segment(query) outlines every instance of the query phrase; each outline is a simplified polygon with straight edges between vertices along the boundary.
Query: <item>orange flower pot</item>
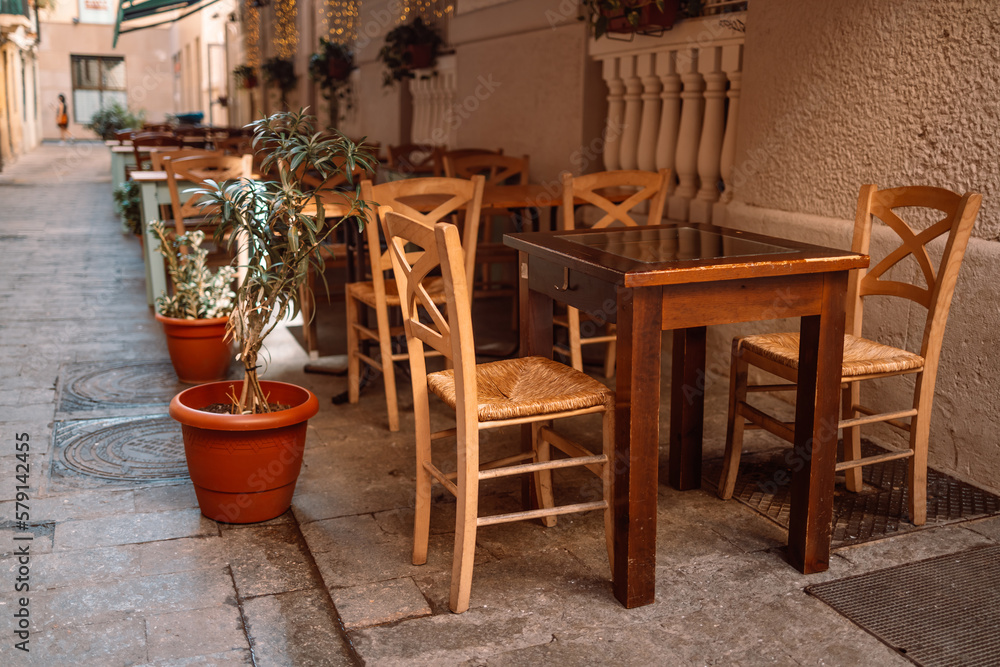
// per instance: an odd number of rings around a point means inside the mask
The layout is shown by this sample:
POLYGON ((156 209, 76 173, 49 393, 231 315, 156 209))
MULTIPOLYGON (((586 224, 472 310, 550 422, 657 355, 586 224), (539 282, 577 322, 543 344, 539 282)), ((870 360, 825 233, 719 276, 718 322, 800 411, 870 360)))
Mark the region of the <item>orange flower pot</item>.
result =
POLYGON ((186 384, 199 384, 227 379, 232 354, 229 343, 224 341, 228 317, 204 319, 186 319, 165 317, 157 313, 155 317, 163 326, 167 339, 167 347, 171 362, 180 381, 186 384))
POLYGON ((292 406, 287 410, 257 415, 235 415, 204 412, 200 408, 216 403, 230 403, 229 395, 241 392, 242 381, 209 383, 187 389, 174 397, 169 408, 170 417, 181 423, 187 464, 202 514, 217 521, 241 524, 268 520, 283 514, 290 506, 302 461, 308 420, 317 414, 319 406, 316 396, 306 389, 287 383, 262 381, 261 385, 270 402, 292 406))

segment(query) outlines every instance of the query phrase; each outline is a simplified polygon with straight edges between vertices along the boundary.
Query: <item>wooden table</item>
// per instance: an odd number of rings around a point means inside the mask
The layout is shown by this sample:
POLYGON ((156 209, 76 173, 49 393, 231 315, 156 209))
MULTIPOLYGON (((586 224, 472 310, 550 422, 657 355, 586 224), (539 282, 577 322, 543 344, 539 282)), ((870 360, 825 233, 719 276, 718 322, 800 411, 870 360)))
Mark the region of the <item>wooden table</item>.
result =
POLYGON ((512 234, 504 242, 519 251, 522 355, 551 356, 553 299, 617 323, 616 423, 613 504, 615 532, 613 586, 616 597, 629 608, 654 602, 659 434, 661 330, 674 330, 671 396, 669 483, 681 490, 700 487, 706 325, 801 316, 800 367, 797 394, 788 559, 805 574, 828 569, 845 315, 844 308, 848 271, 869 265, 867 256, 706 225, 678 223, 653 227, 512 234))

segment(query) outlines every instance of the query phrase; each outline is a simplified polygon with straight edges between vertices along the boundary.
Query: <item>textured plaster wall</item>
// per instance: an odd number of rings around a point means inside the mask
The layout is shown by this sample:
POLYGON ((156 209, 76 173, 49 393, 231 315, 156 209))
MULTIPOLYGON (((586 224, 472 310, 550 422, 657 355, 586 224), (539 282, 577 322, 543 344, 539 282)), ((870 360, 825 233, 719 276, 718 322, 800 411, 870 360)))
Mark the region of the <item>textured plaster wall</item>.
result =
MULTIPOLYGON (((993 2, 942 0, 852 0, 834 3, 773 0, 751 3, 745 51, 734 199, 726 224, 832 246, 849 247, 858 189, 865 182, 884 187, 915 183, 982 192, 985 200, 960 276, 945 337, 935 399, 930 448, 931 465, 988 488, 1000 490, 1000 382, 1000 356, 1000 310, 995 288, 1000 269, 1000 174, 997 170, 1000 136, 1000 17, 993 2)), ((866 306, 865 335, 915 350, 919 345, 926 311, 917 305, 891 305, 884 299, 866 306)), ((862 402, 882 408, 909 407, 913 384, 896 382, 869 389, 862 402)), ((794 328, 796 324, 771 322, 714 328, 710 358, 725 359, 733 333, 794 328)), ((872 248, 873 257, 888 249, 886 234, 877 234, 872 248)), ((877 440, 892 437, 885 430, 865 432, 877 440)))

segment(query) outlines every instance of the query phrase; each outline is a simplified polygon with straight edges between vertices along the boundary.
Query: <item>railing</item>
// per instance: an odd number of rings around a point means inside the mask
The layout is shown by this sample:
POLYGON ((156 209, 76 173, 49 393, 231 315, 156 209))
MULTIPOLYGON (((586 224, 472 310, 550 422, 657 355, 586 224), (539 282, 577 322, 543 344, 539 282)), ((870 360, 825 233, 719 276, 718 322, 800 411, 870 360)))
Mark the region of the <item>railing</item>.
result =
POLYGON ((29 18, 29 6, 27 0, 0 0, 0 14, 7 15, 21 15, 29 18))
POLYGON ((603 76, 608 88, 604 159, 605 169, 672 169, 677 177, 668 202, 669 218, 704 223, 720 219, 732 194, 729 187, 734 159, 741 84, 744 13, 729 13, 682 21, 660 37, 637 35, 629 42, 604 38, 590 41, 590 55, 602 63, 603 76))

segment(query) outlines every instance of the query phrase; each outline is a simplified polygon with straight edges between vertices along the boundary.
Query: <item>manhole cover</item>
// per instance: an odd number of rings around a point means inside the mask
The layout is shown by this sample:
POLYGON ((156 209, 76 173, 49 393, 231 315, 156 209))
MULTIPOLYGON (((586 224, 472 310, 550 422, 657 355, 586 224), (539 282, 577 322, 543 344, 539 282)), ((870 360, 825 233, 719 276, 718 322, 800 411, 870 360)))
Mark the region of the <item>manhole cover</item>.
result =
POLYGON ((66 364, 61 374, 61 386, 59 408, 59 413, 89 412, 119 408, 144 408, 159 407, 168 404, 173 396, 187 387, 179 383, 170 363, 122 362, 118 363, 88 363, 66 364))
POLYGON ((180 426, 167 415, 56 422, 54 430, 54 454, 52 460, 53 480, 60 479, 74 486, 104 486, 115 483, 154 482, 174 482, 188 479, 180 426))

